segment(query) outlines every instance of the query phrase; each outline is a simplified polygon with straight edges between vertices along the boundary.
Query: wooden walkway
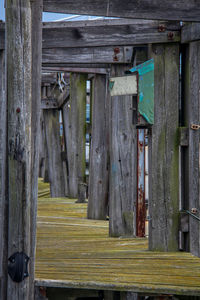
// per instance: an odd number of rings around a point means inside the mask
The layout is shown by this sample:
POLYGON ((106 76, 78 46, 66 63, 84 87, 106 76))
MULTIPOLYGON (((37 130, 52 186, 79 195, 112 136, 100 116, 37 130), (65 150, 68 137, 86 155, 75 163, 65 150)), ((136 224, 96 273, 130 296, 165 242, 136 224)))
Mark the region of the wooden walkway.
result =
POLYGON ((89 289, 108 290, 141 292, 147 294, 149 293, 187 295, 196 295, 200 296, 200 260, 188 253, 179 252, 175 253, 165 253, 151 252, 147 251, 148 245, 146 239, 108 238, 108 221, 101 221, 87 220, 86 216, 87 204, 76 204, 75 200, 64 198, 49 198, 49 194, 48 185, 40 183, 38 207, 36 269, 36 285, 42 286, 53 287, 85 288, 89 289))

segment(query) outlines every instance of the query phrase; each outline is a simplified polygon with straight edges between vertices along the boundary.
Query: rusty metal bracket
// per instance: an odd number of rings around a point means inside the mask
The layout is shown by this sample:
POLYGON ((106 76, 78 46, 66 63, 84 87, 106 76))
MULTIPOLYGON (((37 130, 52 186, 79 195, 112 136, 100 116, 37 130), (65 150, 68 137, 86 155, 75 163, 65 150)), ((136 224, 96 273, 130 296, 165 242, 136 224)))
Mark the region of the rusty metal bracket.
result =
POLYGON ((191 124, 191 127, 189 127, 193 130, 199 130, 200 129, 200 125, 196 124, 191 124))

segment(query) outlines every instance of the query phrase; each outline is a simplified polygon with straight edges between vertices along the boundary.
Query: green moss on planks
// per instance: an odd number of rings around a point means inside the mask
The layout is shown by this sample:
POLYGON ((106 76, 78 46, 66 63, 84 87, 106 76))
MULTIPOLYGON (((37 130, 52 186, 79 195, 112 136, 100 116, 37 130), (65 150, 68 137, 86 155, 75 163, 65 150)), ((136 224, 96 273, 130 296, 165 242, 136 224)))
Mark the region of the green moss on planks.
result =
POLYGON ((64 198, 38 198, 38 205, 37 247, 36 256, 36 267, 35 276, 37 285, 54 286, 80 288, 143 292, 144 293, 157 293, 187 295, 200 295, 200 259, 195 257, 188 253, 180 252, 152 252, 148 251, 148 241, 144 238, 110 238, 108 235, 108 221, 104 221, 90 220, 86 219, 87 204, 75 203, 75 200, 64 198))

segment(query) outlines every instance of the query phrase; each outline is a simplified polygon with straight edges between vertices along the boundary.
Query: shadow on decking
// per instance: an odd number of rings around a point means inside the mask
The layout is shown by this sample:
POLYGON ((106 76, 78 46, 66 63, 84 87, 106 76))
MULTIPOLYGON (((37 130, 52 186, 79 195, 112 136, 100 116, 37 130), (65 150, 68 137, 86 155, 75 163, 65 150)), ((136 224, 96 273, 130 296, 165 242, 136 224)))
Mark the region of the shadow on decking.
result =
POLYGON ((87 204, 75 203, 75 200, 64 198, 49 198, 49 192, 48 185, 40 182, 38 205, 37 236, 36 273, 36 285, 40 286, 53 287, 82 288, 88 289, 126 291, 140 292, 146 294, 151 293, 189 295, 200 295, 200 260, 188 253, 181 252, 173 253, 148 252, 148 240, 144 238, 108 238, 108 221, 103 221, 87 220, 86 216, 87 204))

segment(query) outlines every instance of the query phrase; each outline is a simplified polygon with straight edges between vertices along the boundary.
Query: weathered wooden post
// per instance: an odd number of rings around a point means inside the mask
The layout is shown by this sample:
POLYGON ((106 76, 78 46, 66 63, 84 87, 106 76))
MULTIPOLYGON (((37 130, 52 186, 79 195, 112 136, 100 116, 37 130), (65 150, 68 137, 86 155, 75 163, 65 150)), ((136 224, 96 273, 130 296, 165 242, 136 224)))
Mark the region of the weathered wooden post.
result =
POLYGON ((60 133, 59 114, 59 110, 55 109, 45 109, 43 112, 44 117, 44 121, 46 141, 48 158, 48 169, 50 186, 51 196, 54 197, 64 197, 65 195, 65 186, 64 179, 63 164, 61 154, 61 146, 60 133))
MULTIPOLYGON (((133 97, 129 95, 127 96, 119 96, 111 97, 110 104, 110 161, 109 196, 109 214, 110 218, 109 227, 111 236, 135 236, 135 220, 136 216, 135 212, 136 198, 136 190, 137 178, 136 174, 137 162, 136 158, 137 156, 137 134, 136 127, 133 123, 133 97)), ((117 65, 112 67, 111 76, 125 76, 124 71, 130 70, 130 65, 117 65)))
POLYGON ((154 78, 155 89, 154 90, 154 124, 152 127, 152 131, 149 137, 149 211, 150 215, 149 230, 149 246, 150 250, 165 251, 178 251, 178 240, 179 200, 179 142, 178 137, 179 115, 179 44, 171 44, 159 45, 153 45, 152 54, 155 63, 154 78))
POLYGON ((5 75, 5 51, 0 51, 0 246, 1 250, 0 255, 0 274, 1 280, 0 299, 6 299, 7 281, 7 220, 7 210, 6 191, 7 193, 6 186, 6 180, 7 172, 6 167, 7 133, 7 114, 6 110, 7 110, 6 98, 5 75))
POLYGON ((184 114, 183 117, 184 121, 183 125, 188 128, 188 145, 183 152, 184 189, 182 194, 184 195, 183 204, 183 209, 188 211, 194 215, 189 217, 189 241, 186 237, 185 244, 185 248, 195 255, 200 257, 200 224, 199 220, 195 218, 195 215, 198 219, 200 208, 200 190, 199 181, 200 167, 199 162, 200 156, 199 152, 200 138, 199 128, 200 114, 200 41, 194 41, 196 42, 191 42, 186 46, 186 50, 183 55, 184 56, 183 65, 183 75, 184 80, 183 91, 184 105, 183 110, 184 114))
POLYGON ((7 299, 33 299, 34 295, 34 269, 35 247, 36 218, 38 161, 38 151, 37 149, 39 117, 40 97, 41 39, 41 26, 42 2, 36 1, 6 1, 6 53, 7 75, 8 129, 8 152, 7 156, 8 170, 8 202, 9 207, 8 220, 8 257, 12 257, 9 261, 9 272, 7 290, 7 299), (22 269, 22 273, 17 272, 13 277, 12 269, 17 265, 17 270, 22 269), (28 273, 24 265, 29 264, 28 269, 28 273))
POLYGON ((93 80, 92 106, 92 121, 91 142, 90 153, 89 176, 89 187, 88 210, 88 218, 93 219, 106 219, 108 212, 108 157, 109 141, 108 110, 108 93, 107 88, 108 84, 106 75, 102 75, 96 74, 93 80))
POLYGON ((71 73, 70 80, 70 100, 64 105, 63 110, 63 119, 64 131, 66 147, 66 153, 68 168, 68 177, 69 197, 78 198, 78 185, 85 182, 85 171, 86 165, 85 160, 86 120, 86 85, 87 75, 81 74, 71 73))

